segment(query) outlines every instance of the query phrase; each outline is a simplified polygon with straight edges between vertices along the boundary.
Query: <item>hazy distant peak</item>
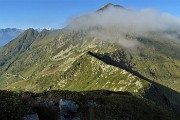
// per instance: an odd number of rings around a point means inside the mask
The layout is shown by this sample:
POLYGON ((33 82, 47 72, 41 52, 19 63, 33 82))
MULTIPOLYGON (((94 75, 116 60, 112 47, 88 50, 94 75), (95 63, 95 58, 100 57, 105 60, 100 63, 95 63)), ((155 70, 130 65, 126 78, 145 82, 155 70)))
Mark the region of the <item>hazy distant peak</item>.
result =
POLYGON ((111 7, 118 8, 123 9, 121 8, 125 8, 123 6, 119 5, 115 5, 111 3, 109 3, 107 4, 101 8, 96 11, 103 11, 111 7))
POLYGON ((51 31, 48 29, 44 28, 44 30, 43 28, 41 32, 51 31))
POLYGON ((25 30, 14 28, 3 28, 5 29, 0 29, 0 46, 4 46, 6 44, 11 40, 15 38, 23 32, 25 30))
POLYGON ((10 32, 17 31, 20 32, 18 31, 22 32, 23 30, 15 28, 3 28, 5 29, 0 29, 0 31, 5 32, 10 32))
POLYGON ((43 29, 39 32, 39 36, 46 35, 50 33, 52 31, 50 30, 49 30, 45 28, 43 29))

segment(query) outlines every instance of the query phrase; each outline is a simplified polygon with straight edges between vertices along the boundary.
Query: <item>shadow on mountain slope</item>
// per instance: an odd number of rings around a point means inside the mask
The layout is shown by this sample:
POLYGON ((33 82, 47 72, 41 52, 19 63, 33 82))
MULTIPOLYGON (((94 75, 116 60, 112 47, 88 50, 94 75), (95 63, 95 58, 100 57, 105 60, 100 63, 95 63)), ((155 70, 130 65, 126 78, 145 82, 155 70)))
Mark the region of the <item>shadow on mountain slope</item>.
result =
POLYGON ((180 114, 180 93, 158 83, 149 79, 146 77, 142 75, 137 71, 135 71, 129 66, 122 61, 118 62, 109 57, 108 55, 104 54, 94 53, 89 51, 88 54, 89 54, 94 57, 106 63, 107 64, 112 65, 119 68, 123 69, 138 77, 151 83, 151 87, 145 92, 144 97, 153 101, 159 105, 160 105, 169 110, 171 110, 179 114, 180 114))

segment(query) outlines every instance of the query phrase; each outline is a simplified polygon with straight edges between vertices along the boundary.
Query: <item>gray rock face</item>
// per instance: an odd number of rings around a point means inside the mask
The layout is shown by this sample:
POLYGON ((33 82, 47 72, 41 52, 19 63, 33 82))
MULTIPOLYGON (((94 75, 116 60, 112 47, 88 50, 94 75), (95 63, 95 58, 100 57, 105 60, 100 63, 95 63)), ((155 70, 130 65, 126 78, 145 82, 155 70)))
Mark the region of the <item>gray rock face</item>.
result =
POLYGON ((90 108, 94 108, 96 106, 96 102, 92 100, 89 100, 88 103, 88 107, 90 108))
POLYGON ((23 117, 23 120, 39 120, 37 113, 33 114, 28 114, 23 117))
POLYGON ((65 118, 65 117, 61 115, 62 116, 58 116, 57 120, 70 120, 68 119, 75 120, 82 120, 80 118, 76 116, 77 117, 71 118, 65 118))
POLYGON ((80 116, 78 112, 79 112, 79 108, 80 108, 78 104, 75 101, 71 100, 64 99, 60 99, 59 104, 59 108, 57 107, 53 101, 49 100, 42 99, 41 97, 37 98, 36 99, 37 105, 35 109, 36 114, 28 114, 23 117, 23 120, 35 120, 44 119, 49 120, 47 119, 52 120, 81 120, 80 116), (60 109, 60 113, 59 111, 60 109))
POLYGON ((75 117, 71 120, 80 120, 80 118, 79 117, 75 117))
POLYGON ((79 105, 75 102, 71 100, 61 99, 60 98, 59 104, 60 112, 64 114, 70 112, 77 112, 79 108, 79 105))

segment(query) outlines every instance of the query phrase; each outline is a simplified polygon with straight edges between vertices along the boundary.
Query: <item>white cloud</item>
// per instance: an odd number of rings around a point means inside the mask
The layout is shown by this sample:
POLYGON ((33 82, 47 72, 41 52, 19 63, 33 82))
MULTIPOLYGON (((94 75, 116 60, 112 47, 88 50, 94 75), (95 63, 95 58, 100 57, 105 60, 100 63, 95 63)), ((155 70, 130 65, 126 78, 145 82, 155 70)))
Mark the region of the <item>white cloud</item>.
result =
POLYGON ((176 39, 177 37, 176 35, 172 35, 167 33, 169 31, 175 31, 180 34, 180 19, 167 13, 161 13, 155 10, 151 9, 145 9, 137 11, 133 10, 129 10, 120 8, 109 7, 109 8, 103 11, 97 12, 88 13, 83 15, 81 15, 70 20, 69 25, 68 27, 73 30, 88 31, 87 33, 92 36, 97 37, 98 37, 103 40, 106 40, 110 42, 115 42, 120 44, 123 46, 128 47, 133 46, 138 44, 137 40, 135 39, 129 39, 124 35, 128 34, 136 36, 144 36, 151 32, 162 32, 164 36, 166 36, 169 38, 176 39))

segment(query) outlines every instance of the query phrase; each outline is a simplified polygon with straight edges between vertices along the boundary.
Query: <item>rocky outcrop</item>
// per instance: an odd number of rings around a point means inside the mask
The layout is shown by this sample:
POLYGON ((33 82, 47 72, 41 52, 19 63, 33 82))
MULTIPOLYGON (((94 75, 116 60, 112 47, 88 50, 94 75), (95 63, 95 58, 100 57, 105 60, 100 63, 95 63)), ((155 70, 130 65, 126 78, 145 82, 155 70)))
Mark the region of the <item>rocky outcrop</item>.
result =
POLYGON ((23 120, 39 120, 39 118, 37 114, 37 113, 33 114, 28 114, 23 117, 23 120))
POLYGON ((73 100, 60 99, 59 104, 60 111, 60 115, 58 120, 63 120, 70 119, 70 118, 74 120, 80 120, 80 118, 78 116, 77 117, 75 113, 77 113, 80 107, 79 106, 76 102, 72 101, 73 100))
POLYGON ((79 104, 72 100, 65 99, 61 99, 59 100, 59 104, 54 104, 56 103, 52 100, 46 98, 40 97, 36 97, 34 98, 33 99, 33 112, 35 112, 35 114, 28 114, 23 117, 23 120, 70 120, 68 119, 75 120, 80 120, 80 116, 81 116, 79 111, 80 107, 79 104))

